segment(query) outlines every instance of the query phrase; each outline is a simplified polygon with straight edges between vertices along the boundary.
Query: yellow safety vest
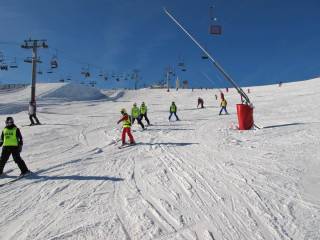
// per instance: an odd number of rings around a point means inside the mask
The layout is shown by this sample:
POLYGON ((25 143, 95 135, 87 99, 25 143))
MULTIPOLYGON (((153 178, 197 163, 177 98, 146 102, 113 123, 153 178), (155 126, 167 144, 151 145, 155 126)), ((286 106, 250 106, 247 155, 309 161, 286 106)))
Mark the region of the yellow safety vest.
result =
POLYGON ((176 112, 176 106, 175 105, 171 105, 170 108, 170 112, 176 112))
POLYGON ((147 107, 145 105, 141 105, 140 110, 141 114, 145 114, 147 111, 147 107))
POLYGON ((123 128, 130 128, 131 126, 131 118, 128 114, 128 119, 123 121, 123 128))
POLYGON ((138 107, 133 107, 131 113, 134 118, 136 118, 140 115, 140 111, 138 107))
POLYGON ((4 137, 4 141, 3 146, 18 146, 18 141, 16 133, 17 129, 16 127, 15 127, 11 129, 5 128, 4 127, 3 133, 4 137))

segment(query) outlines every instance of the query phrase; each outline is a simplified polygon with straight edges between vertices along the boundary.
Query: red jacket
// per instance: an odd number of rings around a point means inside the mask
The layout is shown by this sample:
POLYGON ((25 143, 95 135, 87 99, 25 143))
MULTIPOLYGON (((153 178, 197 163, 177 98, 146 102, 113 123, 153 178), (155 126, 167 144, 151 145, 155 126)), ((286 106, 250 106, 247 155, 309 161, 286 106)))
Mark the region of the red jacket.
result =
POLYGON ((117 122, 118 124, 123 121, 128 120, 129 116, 130 115, 124 114, 126 115, 122 115, 124 116, 117 122))

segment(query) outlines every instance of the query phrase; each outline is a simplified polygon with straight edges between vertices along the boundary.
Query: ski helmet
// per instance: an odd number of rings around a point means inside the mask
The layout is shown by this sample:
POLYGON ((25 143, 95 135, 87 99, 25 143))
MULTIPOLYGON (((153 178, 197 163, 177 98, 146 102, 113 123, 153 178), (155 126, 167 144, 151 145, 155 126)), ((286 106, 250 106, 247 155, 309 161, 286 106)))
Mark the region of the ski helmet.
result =
POLYGON ((7 124, 5 125, 10 125, 14 124, 14 122, 13 117, 7 117, 5 123, 7 124))

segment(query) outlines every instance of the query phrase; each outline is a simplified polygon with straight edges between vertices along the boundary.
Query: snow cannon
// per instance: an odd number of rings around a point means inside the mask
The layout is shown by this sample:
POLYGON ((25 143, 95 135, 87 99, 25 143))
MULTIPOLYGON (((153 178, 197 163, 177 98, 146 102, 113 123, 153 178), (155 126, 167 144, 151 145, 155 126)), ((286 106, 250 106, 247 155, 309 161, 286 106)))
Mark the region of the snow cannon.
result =
POLYGON ((239 130, 249 130, 253 127, 254 123, 253 116, 253 106, 251 105, 245 104, 241 103, 243 104, 238 104, 236 105, 237 109, 237 113, 239 126, 239 130))

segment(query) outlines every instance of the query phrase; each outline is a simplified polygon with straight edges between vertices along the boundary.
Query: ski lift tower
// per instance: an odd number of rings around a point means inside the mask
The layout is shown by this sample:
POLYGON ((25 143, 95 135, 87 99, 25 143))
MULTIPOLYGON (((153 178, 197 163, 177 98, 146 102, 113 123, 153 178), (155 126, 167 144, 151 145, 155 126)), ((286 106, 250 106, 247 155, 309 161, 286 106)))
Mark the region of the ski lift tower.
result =
POLYGON ((173 70, 170 66, 166 68, 166 78, 167 92, 171 91, 170 90, 170 86, 169 83, 171 75, 175 75, 174 74, 173 70))
POLYGON ((24 40, 24 42, 21 46, 21 48, 28 49, 32 49, 32 57, 31 61, 32 65, 32 76, 31 95, 31 103, 35 104, 35 99, 36 83, 37 67, 37 63, 41 62, 40 61, 38 58, 37 52, 38 48, 48 48, 47 41, 45 40, 34 40, 28 39, 30 40, 24 40))
POLYGON ((134 89, 137 90, 137 86, 138 82, 140 79, 139 72, 141 72, 137 69, 134 69, 133 72, 132 78, 134 81, 134 89))

